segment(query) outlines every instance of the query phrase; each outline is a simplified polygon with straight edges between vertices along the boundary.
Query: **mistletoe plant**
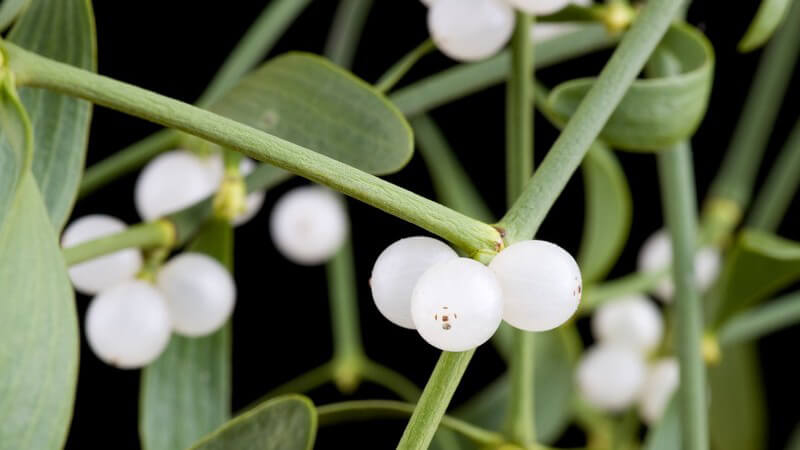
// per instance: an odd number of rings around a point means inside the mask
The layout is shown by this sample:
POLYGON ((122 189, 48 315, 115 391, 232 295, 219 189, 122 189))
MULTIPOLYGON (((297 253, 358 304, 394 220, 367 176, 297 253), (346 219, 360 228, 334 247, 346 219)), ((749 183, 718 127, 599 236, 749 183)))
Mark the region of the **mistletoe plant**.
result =
POLYGON ((765 302, 800 278, 800 244, 773 235, 800 181, 800 126, 796 127, 751 208, 756 172, 800 47, 800 2, 765 0, 740 44, 741 51, 767 46, 728 153, 698 216, 689 141, 704 117, 712 85, 715 53, 703 33, 681 20, 689 2, 674 0, 575 2, 560 0, 426 0, 431 39, 419 44, 372 85, 347 72, 371 1, 341 0, 324 56, 291 53, 259 62, 311 0, 273 0, 267 5, 194 106, 97 74, 94 18, 89 0, 6 0, 0 3, 0 29, 10 29, 0 42, 0 444, 15 449, 62 447, 70 424, 78 372, 78 334, 83 331, 97 358, 121 369, 142 368, 139 432, 144 449, 311 448, 318 426, 379 417, 410 417, 397 448, 548 448, 572 422, 586 430, 588 448, 754 449, 763 446, 763 411, 753 340, 800 320, 800 293, 765 302), (230 418, 231 318, 237 291, 231 274, 233 229, 258 213, 267 191, 295 174, 317 183, 288 192, 271 211, 270 236, 285 258, 299 265, 327 265, 335 353, 331 361, 271 391, 265 398, 230 418), (360 340, 348 211, 339 192, 416 225, 439 238, 412 236, 389 245, 374 263, 370 287, 376 308, 392 323, 415 331, 442 354, 423 390, 366 355, 360 340), (506 83, 506 183, 508 211, 494 219, 427 111, 502 81, 506 83), (632 218, 631 193, 613 149, 651 153, 657 160, 666 227, 644 243, 637 272, 617 279, 605 280, 627 240, 632 218), (114 109, 166 127, 83 171, 92 105, 114 109), (585 179, 586 205, 582 246, 575 258, 557 244, 533 239, 549 211, 579 166, 585 179), (133 203, 144 222, 130 226, 108 215, 81 216, 64 228, 76 200, 141 167, 133 203), (448 416, 448 405, 477 347, 491 340, 508 364, 508 373, 448 416), (567 80, 550 89, 535 81, 535 70, 610 47, 613 53, 598 77, 567 80), (364 380, 384 386, 401 398, 315 405, 301 394, 331 380, 345 394, 364 380), (403 169, 416 143, 430 171, 441 204, 377 177, 403 169), (423 57, 436 49, 462 63, 395 90, 395 85, 423 57), (562 132, 533 170, 533 108, 562 132), (584 350, 574 319, 592 314, 593 346, 584 350), (93 296, 82 328, 78 323, 73 289, 93 296), (649 427, 642 443, 637 432, 642 421, 649 427))

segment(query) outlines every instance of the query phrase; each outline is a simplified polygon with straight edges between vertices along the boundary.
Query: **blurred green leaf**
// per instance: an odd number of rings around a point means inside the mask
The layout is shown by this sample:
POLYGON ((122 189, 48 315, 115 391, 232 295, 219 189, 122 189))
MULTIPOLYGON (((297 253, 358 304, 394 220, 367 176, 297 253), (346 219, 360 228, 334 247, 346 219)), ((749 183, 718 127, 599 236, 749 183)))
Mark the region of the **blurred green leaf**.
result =
POLYGON ((660 422, 650 427, 643 444, 643 450, 681 450, 682 446, 681 423, 679 412, 680 404, 675 396, 667 408, 660 422))
POLYGON ((24 106, 22 105, 13 82, 13 78, 0 68, 0 225, 2 225, 5 217, 9 211, 13 202, 18 188, 31 162, 33 148, 31 124, 24 106))
POLYGON ((413 151, 413 138, 410 126, 397 108, 372 87, 324 58, 315 55, 300 53, 289 53, 272 59, 244 78, 218 101, 211 106, 210 110, 308 148, 373 174, 387 174, 401 169, 410 159, 413 151))
MULTIPOLYGON (((33 170, 52 222, 56 230, 60 230, 66 221, 75 202, 85 160, 91 114, 91 103, 40 88, 20 88, 20 97, 30 114, 34 129, 36 146, 33 159, 33 170)), ((33 0, 11 30, 8 40, 26 49, 56 60, 88 70, 96 71, 96 43, 93 12, 90 0, 33 0)))
MULTIPOLYGON (((633 151, 659 151, 691 136, 699 125, 706 111, 712 84, 714 61, 713 48, 705 36, 695 28, 685 24, 673 24, 651 58, 655 60, 666 58, 678 65, 679 74, 672 76, 636 80, 606 124, 600 135, 601 139, 613 147, 633 151)), ((595 82, 596 78, 584 78, 565 82, 553 89, 547 101, 548 109, 552 111, 555 119, 564 123, 569 119, 595 82)))
POLYGON ((632 201, 627 179, 617 159, 611 151, 603 145, 595 143, 584 158, 582 166, 585 194, 585 213, 583 235, 578 258, 584 283, 601 280, 613 266, 620 254, 627 240, 632 220, 632 201))
MULTIPOLYGON (((231 385, 231 325, 229 321, 225 326, 209 336, 194 338, 173 335, 167 348, 158 360, 143 370, 140 403, 140 435, 143 448, 147 450, 168 450, 186 448, 224 423, 230 417, 231 385)), ((210 219, 201 229, 187 250, 205 253, 223 263, 228 269, 232 270, 233 236, 231 225, 224 220, 210 219)))
POLYGON ((736 238, 725 261, 718 283, 709 295, 707 315, 715 329, 733 315, 754 304, 765 299, 776 292, 800 279, 800 244, 759 230, 745 229, 736 238))
POLYGON ((0 3, 0 31, 5 30, 18 16, 24 9, 31 0, 3 0, 0 3))
POLYGON ((60 248, 33 175, 28 170, 23 178, 5 222, 0 229, 0 284, 2 291, 0 298, 0 447, 10 449, 62 449, 70 423, 77 379, 79 338, 74 296, 60 248))
POLYGON ((800 450, 800 425, 796 425, 787 445, 786 450, 800 450))
POLYGON ((719 366, 709 368, 708 374, 711 388, 710 403, 710 433, 713 448, 728 450, 758 450, 766 447, 765 437, 766 421, 765 414, 766 408, 757 352, 754 344, 744 344, 725 349, 719 366))
POLYGON ((310 450, 314 444, 317 427, 317 413, 312 402, 306 397, 300 395, 292 394, 269 400, 232 419, 216 431, 203 439, 190 449, 195 450, 310 450))
MULTIPOLYGON (((738 45, 739 52, 750 52, 760 47, 765 44, 778 28, 786 16, 792 4, 792 0, 762 0, 756 15, 738 45)), ((795 24, 792 26, 799 26, 795 24)))

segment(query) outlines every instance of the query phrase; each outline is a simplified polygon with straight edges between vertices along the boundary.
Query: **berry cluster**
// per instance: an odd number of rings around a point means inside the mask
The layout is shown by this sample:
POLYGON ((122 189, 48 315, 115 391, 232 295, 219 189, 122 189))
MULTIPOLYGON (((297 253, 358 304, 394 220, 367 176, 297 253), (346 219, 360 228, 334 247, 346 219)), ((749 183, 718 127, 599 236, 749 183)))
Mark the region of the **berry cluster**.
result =
POLYGON ((582 291, 580 270, 571 255, 561 248, 551 243, 537 240, 521 241, 502 250, 487 267, 471 259, 458 256, 454 250, 438 240, 426 237, 413 237, 398 240, 383 251, 374 265, 370 282, 374 301, 379 311, 392 322, 405 328, 416 329, 427 342, 440 349, 450 351, 465 351, 481 345, 493 335, 503 320, 518 328, 529 331, 544 331, 560 326, 572 316, 578 307, 582 291))

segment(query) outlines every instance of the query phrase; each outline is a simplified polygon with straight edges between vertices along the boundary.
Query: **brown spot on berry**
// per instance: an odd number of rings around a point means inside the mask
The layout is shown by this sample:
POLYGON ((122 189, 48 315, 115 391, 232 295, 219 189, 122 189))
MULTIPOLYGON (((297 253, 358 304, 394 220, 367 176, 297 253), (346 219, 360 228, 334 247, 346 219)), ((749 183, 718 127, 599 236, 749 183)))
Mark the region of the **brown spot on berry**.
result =
POLYGON ((449 318, 447 315, 443 315, 442 320, 444 322, 448 322, 449 318))
POLYGON ((444 330, 448 330, 451 329, 451 325, 448 323, 444 323, 443 322, 442 327, 444 330))

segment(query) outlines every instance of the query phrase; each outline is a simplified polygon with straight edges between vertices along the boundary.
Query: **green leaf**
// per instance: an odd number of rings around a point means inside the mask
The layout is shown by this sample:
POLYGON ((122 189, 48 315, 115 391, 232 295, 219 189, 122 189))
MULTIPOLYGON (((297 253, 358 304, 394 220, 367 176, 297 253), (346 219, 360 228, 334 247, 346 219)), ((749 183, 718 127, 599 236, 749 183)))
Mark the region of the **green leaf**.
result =
POLYGON ((792 0, 762 0, 756 15, 738 45, 739 52, 750 52, 764 45, 768 39, 772 36, 783 21, 792 4, 792 0))
MULTIPOLYGON (((574 361, 570 358, 571 346, 564 331, 559 329, 536 334, 535 345, 535 413, 537 442, 550 443, 557 439, 569 423, 572 394, 574 361)), ((495 431, 503 431, 510 392, 509 375, 503 375, 471 399, 462 407, 456 411, 455 416, 473 424, 495 431)))
POLYGON ((729 253, 717 285, 710 295, 707 303, 709 310, 707 314, 715 328, 720 325, 734 314, 767 298, 772 294, 800 279, 800 243, 788 240, 760 230, 745 229, 737 237, 729 253))
POLYGON ((409 160, 413 151, 413 139, 411 129, 400 111, 381 94, 369 85, 322 57, 303 53, 289 53, 270 60, 245 78, 218 101, 211 106, 210 110, 318 152, 373 174, 387 174, 401 169, 409 160))
MULTIPOLYGON (((30 113, 35 135, 36 146, 33 159, 33 170, 52 222, 57 231, 62 228, 68 217, 75 202, 85 160, 91 113, 91 103, 43 89, 33 88, 20 88, 20 98, 30 113)), ((50 58, 88 70, 96 71, 96 44, 93 11, 90 0, 32 0, 30 5, 12 28, 7 40, 24 48, 50 58)))
POLYGON ((631 193, 623 170, 614 154, 605 146, 595 143, 589 151, 583 161, 582 168, 584 179, 585 199, 585 212, 583 236, 578 258, 584 283, 601 280, 613 266, 620 254, 627 240, 632 220, 632 206, 631 193))
POLYGON ((660 422, 650 427, 644 441, 643 450, 681 450, 682 446, 681 423, 678 398, 676 396, 670 403, 665 412, 660 422))
POLYGON ((800 450, 800 425, 796 425, 787 445, 786 450, 800 450))
MULTIPOLYGON (((602 140, 616 148, 635 151, 656 151, 664 149, 691 136, 699 125, 706 111, 713 79, 714 55, 712 45, 701 32, 686 24, 675 24, 670 27, 650 61, 668 59, 678 66, 679 73, 672 76, 636 80, 606 124, 600 135, 602 140)), ((595 82, 595 77, 568 81, 557 86, 551 93, 547 102, 556 119, 565 123, 574 112, 595 82)))
POLYGON ((0 31, 5 30, 18 16, 24 9, 31 0, 3 0, 0 3, 0 31))
POLYGON ((306 397, 296 394, 292 394, 269 400, 234 418, 193 446, 191 450, 309 450, 313 447, 317 428, 317 413, 312 402, 306 397))
MULTIPOLYGON (((140 403, 140 434, 143 448, 149 450, 168 450, 185 448, 223 424, 230 416, 231 378, 231 322, 209 336, 194 338, 173 335, 165 352, 152 364, 143 370, 140 403)), ((233 236, 231 225, 224 220, 212 219, 203 226, 187 250, 205 253, 217 259, 230 270, 232 266, 233 236)))
POLYGON ((7 219, 0 229, 0 284, 2 291, 0 298, 0 443, 4 449, 56 449, 62 447, 69 427, 77 380, 79 336, 73 292, 58 242, 32 173, 27 172, 24 176, 7 219))
MULTIPOLYGON (((31 124, 26 111, 17 94, 13 80, 13 76, 7 73, 0 66, 0 225, 1 225, 14 200, 17 189, 30 165, 33 151, 33 140, 31 124)), ((0 51, 0 60, 3 56, 0 51)))
POLYGON ((713 448, 729 450, 758 450, 766 447, 765 436, 766 423, 764 395, 756 347, 751 343, 724 349, 720 366, 709 368, 709 379, 711 387, 710 406, 710 433, 713 448))

